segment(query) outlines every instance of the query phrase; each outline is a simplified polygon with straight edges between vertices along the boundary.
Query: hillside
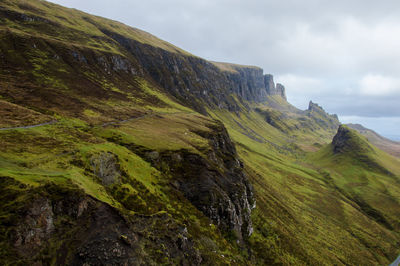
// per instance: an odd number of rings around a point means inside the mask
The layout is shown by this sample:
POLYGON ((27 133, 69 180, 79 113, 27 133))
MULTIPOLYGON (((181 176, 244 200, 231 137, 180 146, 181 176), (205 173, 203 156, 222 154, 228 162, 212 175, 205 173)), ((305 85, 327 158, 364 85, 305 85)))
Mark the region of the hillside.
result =
POLYGON ((400 143, 383 137, 374 131, 370 129, 366 128, 359 124, 347 124, 347 126, 357 131, 364 136, 374 145, 380 149, 396 157, 400 158, 400 143))
POLYGON ((399 161, 376 147, 358 134, 340 125, 337 116, 329 114, 320 106, 311 101, 308 110, 299 110, 287 102, 285 88, 259 67, 207 61, 140 30, 109 20, 39 0, 5 0, 0 3, 0 195, 0 263, 6 265, 115 265, 158 264, 209 265, 377 265, 390 263, 399 254, 400 224, 399 161))

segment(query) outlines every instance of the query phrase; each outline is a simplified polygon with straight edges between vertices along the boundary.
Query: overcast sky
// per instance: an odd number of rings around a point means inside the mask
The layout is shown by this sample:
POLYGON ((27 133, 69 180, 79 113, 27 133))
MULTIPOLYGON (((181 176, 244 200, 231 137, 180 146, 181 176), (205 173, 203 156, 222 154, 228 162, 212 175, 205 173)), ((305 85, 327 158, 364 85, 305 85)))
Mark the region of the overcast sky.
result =
POLYGON ((52 0, 52 2, 123 22, 124 23, 145 30, 190 52, 206 59, 259 66, 275 76, 275 80, 285 85, 289 101, 299 108, 306 109, 310 100, 319 103, 329 112, 338 114, 342 122, 358 122, 386 136, 400 135, 400 1, 342 0, 306 0, 302 1, 290 0, 283 1, 275 0, 115 0, 52 0))

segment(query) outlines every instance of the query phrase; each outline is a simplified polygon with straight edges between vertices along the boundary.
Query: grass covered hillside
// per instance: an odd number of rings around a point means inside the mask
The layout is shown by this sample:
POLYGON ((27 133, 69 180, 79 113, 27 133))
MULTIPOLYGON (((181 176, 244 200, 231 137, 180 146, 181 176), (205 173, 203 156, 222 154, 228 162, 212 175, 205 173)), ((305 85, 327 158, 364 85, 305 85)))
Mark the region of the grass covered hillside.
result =
POLYGON ((263 265, 387 265, 399 254, 400 224, 400 161, 376 147, 364 137, 340 123, 335 115, 330 115, 311 101, 308 110, 299 110, 286 101, 284 87, 273 82, 272 75, 264 75, 262 68, 206 61, 140 30, 109 20, 43 1, 4 0, 0 4, 0 262, 4 265, 263 265))
POLYGON ((383 137, 374 131, 364 127, 362 125, 358 124, 347 124, 347 126, 357 131, 364 136, 374 145, 382 150, 383 150, 392 155, 399 158, 400 156, 400 143, 383 137))

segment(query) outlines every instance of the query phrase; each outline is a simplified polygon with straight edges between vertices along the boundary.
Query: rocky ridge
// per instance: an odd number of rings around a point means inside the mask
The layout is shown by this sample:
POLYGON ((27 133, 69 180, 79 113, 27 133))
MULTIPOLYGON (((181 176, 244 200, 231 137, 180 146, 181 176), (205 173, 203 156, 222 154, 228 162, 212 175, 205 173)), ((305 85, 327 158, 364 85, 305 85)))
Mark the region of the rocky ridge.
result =
POLYGON ((345 124, 349 127, 353 129, 358 131, 361 135, 365 136, 372 144, 379 148, 396 157, 400 157, 400 142, 391 140, 384 137, 378 134, 378 133, 359 124, 345 124))
POLYGON ((339 127, 340 123, 337 115, 335 114, 330 114, 325 111, 322 107, 315 103, 311 101, 310 100, 308 109, 304 113, 311 118, 319 125, 325 128, 330 128, 335 130, 339 127))
POLYGON ((253 193, 253 189, 243 168, 244 167, 237 154, 235 146, 222 123, 219 122, 214 125, 209 125, 210 131, 200 131, 195 133, 208 140, 210 149, 204 152, 203 156, 186 149, 176 150, 171 150, 160 152, 130 143, 125 143, 118 139, 109 139, 109 141, 115 142, 126 147, 147 160, 156 168, 167 175, 171 180, 171 185, 185 196, 198 210, 202 212, 208 217, 224 232, 228 233, 233 232, 234 236, 243 244, 253 232, 251 217, 252 210, 255 206, 255 201, 253 193))
POLYGON ((232 111, 239 110, 239 107, 232 97, 232 94, 239 96, 239 101, 261 102, 266 101, 268 96, 273 95, 279 95, 286 100, 285 87, 281 84, 275 84, 273 80, 273 76, 269 74, 263 75, 263 71, 260 67, 246 66, 215 62, 210 62, 195 56, 172 52, 149 45, 140 43, 139 41, 128 38, 114 32, 102 29, 103 33, 115 40, 141 65, 141 69, 162 87, 175 97, 182 103, 187 105, 188 103, 198 111, 205 114, 204 104, 213 107, 223 108, 232 111))

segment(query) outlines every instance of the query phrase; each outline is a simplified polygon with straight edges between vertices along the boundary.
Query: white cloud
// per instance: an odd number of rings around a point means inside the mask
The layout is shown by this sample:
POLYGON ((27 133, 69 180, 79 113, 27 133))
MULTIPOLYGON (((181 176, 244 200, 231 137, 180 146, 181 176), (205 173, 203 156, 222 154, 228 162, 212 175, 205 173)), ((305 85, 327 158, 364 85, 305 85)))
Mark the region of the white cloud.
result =
POLYGON ((305 93, 303 92, 312 93, 318 93, 321 89, 322 81, 318 79, 310 77, 302 76, 291 74, 283 74, 285 75, 280 75, 275 77, 276 82, 284 84, 286 88, 290 90, 291 93, 298 93, 296 92, 305 93))
POLYGON ((377 74, 368 74, 361 79, 359 83, 360 89, 360 93, 365 95, 378 96, 385 96, 397 93, 400 93, 400 79, 398 78, 389 77, 377 74))

